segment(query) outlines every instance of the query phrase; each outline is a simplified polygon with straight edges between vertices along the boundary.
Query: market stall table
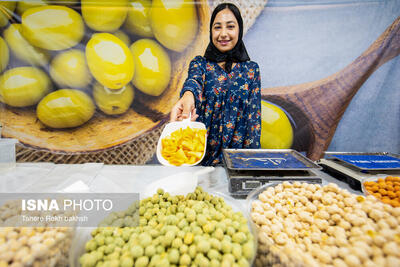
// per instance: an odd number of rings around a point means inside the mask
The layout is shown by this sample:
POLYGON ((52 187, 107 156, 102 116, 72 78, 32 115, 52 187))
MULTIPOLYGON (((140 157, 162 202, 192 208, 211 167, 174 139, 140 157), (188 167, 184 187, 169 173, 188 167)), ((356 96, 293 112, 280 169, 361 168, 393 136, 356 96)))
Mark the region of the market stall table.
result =
MULTIPOLYGON (((82 193, 139 193, 141 198, 149 186, 166 177, 170 177, 172 186, 179 186, 181 185, 172 179, 183 173, 196 174, 202 173, 198 178, 198 183, 205 191, 218 197, 222 196, 228 205, 232 207, 233 211, 241 211, 247 218, 251 218, 258 226, 259 218, 253 214, 260 209, 254 209, 254 204, 259 205, 252 201, 252 207, 251 215, 249 203, 243 199, 235 200, 229 197, 228 184, 226 170, 222 167, 168 167, 157 165, 134 166, 122 165, 106 165, 99 163, 75 164, 29 163, 17 164, 15 168, 0 171, 0 192, 7 193, 19 192, 24 193, 82 193)), ((73 239, 68 239, 65 244, 69 244, 72 240, 71 249, 68 250, 70 254, 65 256, 64 260, 68 256, 71 266, 75 266, 85 250, 84 246, 90 240, 91 228, 78 228, 73 239)), ((259 243, 257 256, 255 263, 262 267, 266 262, 281 263, 285 254, 281 254, 275 245, 267 242, 258 232, 257 239, 259 243)), ((322 184, 325 188, 328 183, 336 183, 327 187, 335 189, 337 185, 341 188, 358 195, 363 193, 351 189, 349 185, 334 178, 318 170, 318 174, 322 179, 322 184)), ((305 186, 300 184, 293 184, 294 187, 305 186)), ((398 220, 394 216, 391 221, 398 220)), ((357 202, 359 198, 352 197, 357 202)), ((268 209, 276 208, 270 205, 268 209)), ((259 200, 265 200, 265 196, 259 200)), ((371 214, 372 218, 377 214, 371 214)), ((257 232, 253 231, 253 237, 257 232)))
MULTIPOLYGON (((183 172, 195 172, 208 167, 168 167, 157 165, 145 165, 141 166, 123 165, 106 165, 99 163, 75 164, 30 163, 18 163, 15 168, 0 171, 0 192, 45 192, 49 193, 54 192, 105 192, 112 193, 116 192, 137 193, 143 192, 147 185, 153 182, 171 175, 183 172)), ((206 189, 211 188, 216 191, 229 195, 227 177, 223 167, 215 167, 212 171, 199 177, 199 185, 206 189)), ((349 185, 330 176, 320 171, 317 171, 323 180, 322 184, 335 183, 340 187, 346 189, 355 194, 362 194, 361 192, 351 189, 349 185)))

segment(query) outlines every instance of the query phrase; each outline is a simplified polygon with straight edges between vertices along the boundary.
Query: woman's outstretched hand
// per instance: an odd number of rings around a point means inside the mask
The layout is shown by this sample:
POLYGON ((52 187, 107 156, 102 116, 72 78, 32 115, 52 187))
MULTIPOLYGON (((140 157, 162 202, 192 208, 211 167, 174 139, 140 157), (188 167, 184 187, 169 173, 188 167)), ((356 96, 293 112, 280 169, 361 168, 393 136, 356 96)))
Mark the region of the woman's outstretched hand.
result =
POLYGON ((192 121, 196 120, 198 116, 196 113, 195 105, 195 101, 193 93, 189 91, 186 91, 181 98, 173 107, 171 111, 170 117, 170 121, 180 121, 189 117, 189 114, 191 114, 191 119, 192 121))

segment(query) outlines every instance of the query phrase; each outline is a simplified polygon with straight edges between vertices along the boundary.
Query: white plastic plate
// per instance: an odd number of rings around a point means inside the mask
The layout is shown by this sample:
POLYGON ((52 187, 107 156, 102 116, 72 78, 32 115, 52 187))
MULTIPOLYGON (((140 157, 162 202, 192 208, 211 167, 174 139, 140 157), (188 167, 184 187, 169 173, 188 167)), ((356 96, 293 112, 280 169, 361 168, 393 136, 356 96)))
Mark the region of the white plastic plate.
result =
POLYGON ((206 167, 199 170, 192 172, 188 172, 188 171, 175 174, 166 177, 158 180, 148 185, 145 189, 143 193, 140 193, 140 198, 142 199, 153 196, 159 188, 163 189, 165 192, 169 192, 172 195, 186 195, 194 191, 198 185, 199 181, 199 176, 206 174, 214 170, 214 167, 206 167))
MULTIPOLYGON (((158 141, 157 148, 157 153, 156 151, 157 158, 160 163, 165 166, 176 166, 171 164, 165 159, 164 159, 161 153, 162 148, 162 144, 161 140, 175 131, 181 129, 185 129, 189 127, 193 129, 202 129, 206 130, 206 128, 204 124, 200 122, 196 122, 190 121, 190 119, 180 121, 176 122, 171 122, 166 125, 158 141)), ((198 164, 203 160, 205 154, 204 150, 201 159, 193 164, 183 164, 180 166, 194 166, 198 164)), ((205 148, 204 148, 206 151, 207 137, 207 133, 205 136, 205 148)))

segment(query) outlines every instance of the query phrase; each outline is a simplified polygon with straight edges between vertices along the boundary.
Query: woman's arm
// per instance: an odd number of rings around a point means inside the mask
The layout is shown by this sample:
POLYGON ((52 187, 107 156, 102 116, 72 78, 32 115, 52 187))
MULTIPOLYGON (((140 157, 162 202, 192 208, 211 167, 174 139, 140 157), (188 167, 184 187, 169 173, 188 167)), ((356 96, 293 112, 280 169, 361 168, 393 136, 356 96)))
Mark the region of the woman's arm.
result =
POLYGON ((203 59, 199 56, 197 56, 191 61, 188 72, 188 76, 185 82, 181 91, 180 96, 182 97, 185 92, 189 91, 193 93, 195 99, 195 103, 196 107, 199 107, 199 105, 202 99, 202 94, 205 77, 204 68, 202 68, 202 64, 201 59, 203 59))
POLYGON ((198 116, 196 113, 196 107, 200 107, 203 98, 202 94, 204 82, 205 77, 204 70, 201 65, 201 58, 202 57, 198 56, 191 61, 188 72, 188 76, 186 80, 180 93, 180 99, 171 110, 170 120, 173 121, 184 119, 188 117, 190 111, 192 114, 192 120, 195 120, 198 116))
POLYGON ((249 98, 246 109, 247 122, 247 126, 245 138, 243 145, 243 148, 260 148, 261 124, 261 93, 260 89, 261 85, 261 80, 259 68, 258 64, 255 64, 254 72, 254 76, 252 81, 249 87, 249 98))

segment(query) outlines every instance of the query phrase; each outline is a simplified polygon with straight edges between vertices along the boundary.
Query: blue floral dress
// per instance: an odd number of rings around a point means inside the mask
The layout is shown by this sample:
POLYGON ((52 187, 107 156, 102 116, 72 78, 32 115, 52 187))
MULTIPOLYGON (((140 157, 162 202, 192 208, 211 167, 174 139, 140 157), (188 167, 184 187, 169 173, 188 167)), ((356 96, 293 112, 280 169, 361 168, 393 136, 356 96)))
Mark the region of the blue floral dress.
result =
POLYGON ((205 124, 207 129, 207 150, 202 165, 215 165, 221 163, 222 159, 222 148, 260 148, 261 120, 261 107, 260 78, 259 67, 257 63, 251 61, 241 62, 237 63, 228 75, 216 62, 209 61, 201 56, 197 56, 191 62, 189 67, 188 76, 181 91, 181 96, 188 90, 194 94, 195 100, 196 112, 199 116, 197 120, 205 124))

